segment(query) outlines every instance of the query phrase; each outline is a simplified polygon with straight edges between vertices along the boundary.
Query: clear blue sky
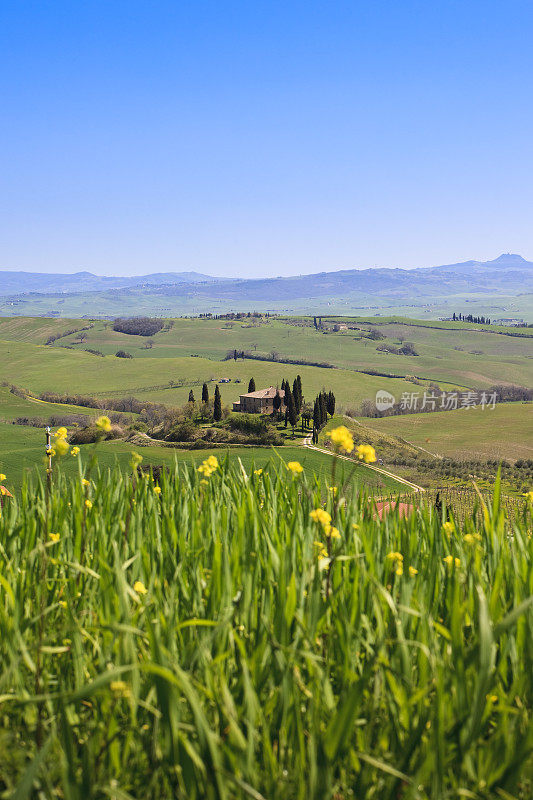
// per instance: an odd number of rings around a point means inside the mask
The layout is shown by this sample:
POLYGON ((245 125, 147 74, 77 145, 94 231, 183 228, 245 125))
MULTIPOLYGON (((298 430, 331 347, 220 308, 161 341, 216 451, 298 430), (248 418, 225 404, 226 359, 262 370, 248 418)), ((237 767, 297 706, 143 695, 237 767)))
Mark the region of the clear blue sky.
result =
POLYGON ((0 6, 0 268, 66 272, 86 269, 103 274, 137 274, 162 270, 195 270, 216 275, 280 275, 365 266, 425 266, 472 258, 489 259, 509 250, 533 259, 533 2, 529 0, 367 0, 363 2, 246 0, 242 2, 101 0, 4 2, 0 6))

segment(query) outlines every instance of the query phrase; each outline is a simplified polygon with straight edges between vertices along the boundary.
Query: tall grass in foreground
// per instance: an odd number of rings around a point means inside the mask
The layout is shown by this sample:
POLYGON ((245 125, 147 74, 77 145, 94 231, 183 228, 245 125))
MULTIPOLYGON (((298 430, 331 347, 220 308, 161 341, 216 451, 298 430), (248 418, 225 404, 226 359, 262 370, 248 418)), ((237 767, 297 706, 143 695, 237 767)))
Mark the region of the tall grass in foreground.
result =
POLYGON ((207 477, 183 465, 162 476, 160 494, 149 478, 133 482, 118 471, 98 474, 90 482, 57 480, 48 497, 42 485, 24 487, 20 500, 4 508, 0 524, 0 797, 137 799, 254 798, 284 799, 401 798, 532 798, 533 552, 531 508, 508 527, 496 499, 478 527, 466 521, 462 530, 423 508, 404 521, 392 514, 380 524, 367 497, 337 498, 329 491, 327 507, 340 534, 326 538, 323 526, 309 515, 323 504, 324 489, 315 480, 287 472, 251 474, 225 464, 207 477))

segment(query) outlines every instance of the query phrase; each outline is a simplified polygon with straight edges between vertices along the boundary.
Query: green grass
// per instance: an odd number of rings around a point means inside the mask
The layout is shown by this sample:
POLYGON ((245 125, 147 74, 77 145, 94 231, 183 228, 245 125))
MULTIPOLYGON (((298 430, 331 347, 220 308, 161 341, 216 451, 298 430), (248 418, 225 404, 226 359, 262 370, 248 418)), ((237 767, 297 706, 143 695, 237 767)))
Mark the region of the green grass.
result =
POLYGON ((202 485, 199 473, 182 465, 163 480, 159 497, 148 479, 133 482, 118 472, 92 470, 87 487, 78 480, 54 483, 49 499, 41 486, 25 487, 19 500, 5 505, 0 522, 0 787, 4 797, 24 798, 230 800, 281 798, 288 800, 337 800, 354 797, 370 800, 441 800, 462 797, 478 800, 529 800, 532 792, 533 549, 531 509, 515 522, 512 537, 496 500, 475 527, 471 519, 445 534, 441 520, 426 508, 404 521, 393 514, 380 524, 369 501, 361 494, 327 500, 339 536, 330 540, 309 513, 321 503, 322 491, 304 476, 294 478, 284 469, 260 476, 243 474, 236 465, 224 465, 202 485))
POLYGON ((394 435, 425 449, 437 455, 459 458, 502 459, 516 460, 533 458, 533 403, 500 403, 493 409, 472 409, 441 412, 433 414, 419 414, 360 420, 367 426, 381 433, 394 435))
MULTIPOLYGON (((320 481, 328 480, 330 484, 332 457, 300 446, 264 447, 237 447, 226 449, 197 450, 193 451, 159 446, 140 447, 118 440, 99 443, 97 450, 99 463, 103 467, 119 467, 125 472, 130 472, 131 451, 135 450, 143 455, 145 465, 158 465, 173 466, 175 462, 197 465, 212 451, 220 459, 228 457, 233 463, 239 459, 248 471, 253 467, 275 469, 282 463, 298 460, 310 476, 316 475, 320 481)), ((6 485, 12 490, 20 489, 25 475, 34 473, 37 468, 42 470, 45 445, 45 434, 43 429, 5 424, 0 424, 0 471, 7 475, 6 485)), ((377 473, 359 464, 354 473, 352 465, 340 462, 337 475, 339 486, 346 480, 352 489, 361 484, 379 493, 402 490, 402 484, 388 477, 377 473)), ((69 455, 60 459, 59 469, 68 476, 74 476, 78 469, 77 460, 69 455)), ((93 445, 81 445, 81 458, 86 461, 93 449, 93 445)))
POLYGON ((84 407, 65 404, 48 403, 31 397, 24 398, 14 394, 7 388, 0 387, 0 419, 5 420, 12 420, 22 417, 35 418, 37 417, 46 419, 53 415, 57 415, 80 414, 88 417, 95 416, 99 413, 98 410, 84 407))
MULTIPOLYGON (((76 343, 76 334, 57 341, 56 345, 68 345, 82 351, 88 347, 112 356, 120 349, 124 349, 137 359, 180 358, 196 355, 211 360, 221 360, 229 350, 235 349, 268 354, 275 350, 282 356, 328 362, 348 370, 375 370, 430 379, 449 386, 485 387, 500 382, 509 382, 528 386, 533 385, 532 339, 524 336, 505 336, 477 325, 384 318, 356 318, 344 321, 355 325, 360 329, 323 334, 297 320, 292 325, 281 319, 255 324, 249 319, 231 322, 212 319, 175 319, 170 331, 162 331, 152 337, 153 349, 146 349, 147 338, 114 332, 110 322, 95 322, 83 344, 76 343), (382 344, 398 346, 400 338, 414 343, 418 356, 400 356, 387 354, 376 350, 382 344), (360 334, 376 328, 387 337, 383 342, 370 340, 360 334)), ((54 325, 56 333, 89 324, 83 320, 29 320, 0 318, 0 339, 44 344, 54 325)), ((250 362, 247 371, 264 368, 261 363, 250 362)))

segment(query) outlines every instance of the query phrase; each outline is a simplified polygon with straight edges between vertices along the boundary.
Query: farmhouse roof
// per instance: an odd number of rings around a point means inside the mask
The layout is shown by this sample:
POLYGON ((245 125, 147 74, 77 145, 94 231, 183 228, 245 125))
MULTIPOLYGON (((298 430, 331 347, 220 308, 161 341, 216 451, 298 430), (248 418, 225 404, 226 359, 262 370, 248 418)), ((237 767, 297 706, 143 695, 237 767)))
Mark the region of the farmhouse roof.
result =
POLYGON ((285 393, 284 390, 277 389, 271 386, 266 389, 259 390, 241 395, 243 397, 258 398, 265 399, 274 398, 277 392, 283 398, 285 393))

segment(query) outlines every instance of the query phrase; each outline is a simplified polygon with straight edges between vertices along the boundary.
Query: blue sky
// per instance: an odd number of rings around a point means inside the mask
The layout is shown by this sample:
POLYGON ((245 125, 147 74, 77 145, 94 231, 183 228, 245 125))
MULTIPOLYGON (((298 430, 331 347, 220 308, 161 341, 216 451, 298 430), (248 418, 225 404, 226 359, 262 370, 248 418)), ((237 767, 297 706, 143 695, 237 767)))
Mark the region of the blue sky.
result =
POLYGON ((528 0, 411 0, 351 2, 202 1, 5 2, 0 3, 0 268, 68 272, 85 269, 102 274, 137 274, 165 270, 195 270, 215 275, 283 275, 366 266, 426 266, 471 258, 489 259, 509 250, 533 259, 533 47, 533 3, 528 0))

